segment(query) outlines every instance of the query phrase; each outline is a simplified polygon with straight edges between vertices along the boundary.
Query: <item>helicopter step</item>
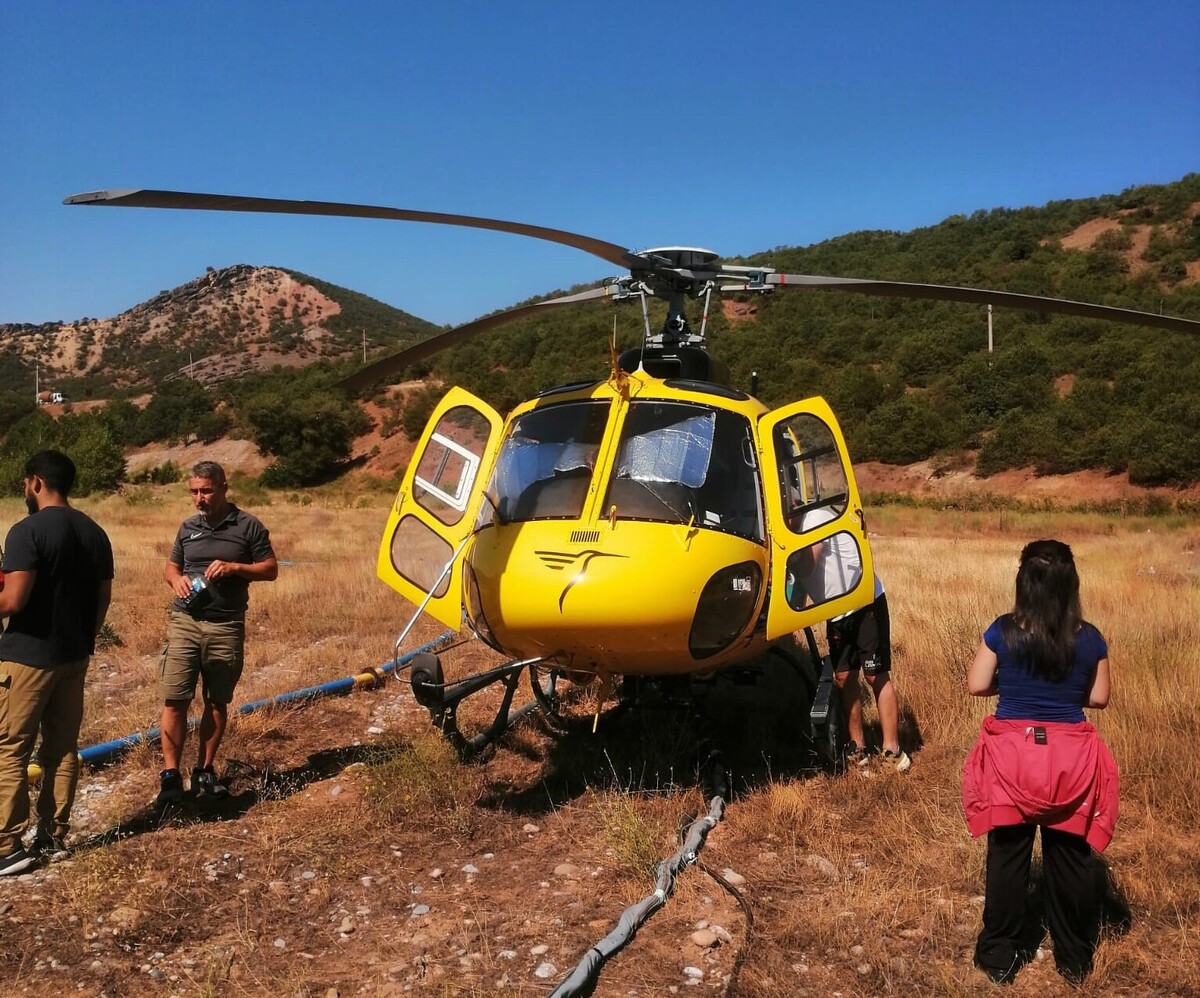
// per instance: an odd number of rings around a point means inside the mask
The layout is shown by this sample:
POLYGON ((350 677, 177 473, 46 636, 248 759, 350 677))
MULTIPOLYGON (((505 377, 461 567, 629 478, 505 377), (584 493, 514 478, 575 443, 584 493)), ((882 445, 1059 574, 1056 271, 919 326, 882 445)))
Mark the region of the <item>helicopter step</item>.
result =
POLYGON ((465 759, 476 755, 503 735, 509 728, 536 709, 541 709, 554 721, 557 705, 554 689, 556 673, 550 672, 549 688, 543 683, 537 668, 543 658, 515 660, 489 670, 452 681, 446 682, 439 656, 433 653, 421 653, 412 659, 410 673, 411 688, 418 703, 429 711, 432 722, 465 759), (504 685, 504 695, 493 721, 486 729, 471 737, 464 735, 458 727, 456 713, 462 700, 496 683, 504 685), (512 703, 522 673, 528 669, 535 699, 513 711, 512 703))

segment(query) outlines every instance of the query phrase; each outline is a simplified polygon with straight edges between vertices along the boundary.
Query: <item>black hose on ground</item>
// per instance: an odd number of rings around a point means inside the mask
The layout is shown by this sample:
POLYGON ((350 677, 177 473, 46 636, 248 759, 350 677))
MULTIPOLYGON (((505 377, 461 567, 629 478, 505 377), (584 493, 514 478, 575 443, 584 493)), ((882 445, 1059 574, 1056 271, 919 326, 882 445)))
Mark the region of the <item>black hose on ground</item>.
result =
POLYGON ((695 863, 709 831, 722 819, 728 791, 724 767, 718 752, 712 751, 702 767, 702 782, 709 800, 709 810, 705 817, 689 822, 683 842, 676 854, 658 864, 655 891, 623 912, 612 931, 588 950, 576 966, 552 993, 551 998, 570 998, 592 995, 604 963, 632 939, 640 926, 662 907, 674 889, 676 876, 686 867, 695 863))

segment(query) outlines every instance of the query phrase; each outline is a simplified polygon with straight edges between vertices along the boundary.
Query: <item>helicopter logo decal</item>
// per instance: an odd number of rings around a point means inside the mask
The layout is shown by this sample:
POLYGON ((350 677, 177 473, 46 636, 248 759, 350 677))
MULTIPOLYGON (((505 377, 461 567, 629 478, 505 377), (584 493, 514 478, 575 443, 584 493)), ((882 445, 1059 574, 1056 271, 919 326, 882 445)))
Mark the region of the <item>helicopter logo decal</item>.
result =
POLYGON ((596 557, 627 558, 627 556, 590 549, 574 553, 540 550, 534 552, 548 568, 554 571, 563 571, 572 564, 579 562, 578 570, 564 588, 559 596, 558 605, 561 614, 567 593, 584 578, 589 565, 596 557))

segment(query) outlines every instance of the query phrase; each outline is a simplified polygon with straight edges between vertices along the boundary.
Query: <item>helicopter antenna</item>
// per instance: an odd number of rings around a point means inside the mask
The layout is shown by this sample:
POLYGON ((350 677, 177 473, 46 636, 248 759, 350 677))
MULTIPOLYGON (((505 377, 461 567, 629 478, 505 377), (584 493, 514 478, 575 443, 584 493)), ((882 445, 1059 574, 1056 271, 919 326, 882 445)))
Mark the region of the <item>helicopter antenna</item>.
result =
POLYGON ((711 295, 713 288, 713 282, 709 281, 706 285, 704 296, 704 304, 700 334, 701 341, 703 342, 705 337, 710 305, 711 295))

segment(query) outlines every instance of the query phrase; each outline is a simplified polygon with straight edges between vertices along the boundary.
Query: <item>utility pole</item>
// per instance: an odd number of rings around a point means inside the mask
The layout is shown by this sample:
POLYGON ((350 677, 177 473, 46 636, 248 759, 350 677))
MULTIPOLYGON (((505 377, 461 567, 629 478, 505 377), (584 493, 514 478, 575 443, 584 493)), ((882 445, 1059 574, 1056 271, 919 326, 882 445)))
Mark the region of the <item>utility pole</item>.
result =
POLYGON ((988 325, 988 338, 989 368, 991 365, 991 358, 993 351, 993 306, 989 303, 987 307, 988 325))

